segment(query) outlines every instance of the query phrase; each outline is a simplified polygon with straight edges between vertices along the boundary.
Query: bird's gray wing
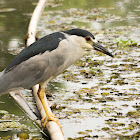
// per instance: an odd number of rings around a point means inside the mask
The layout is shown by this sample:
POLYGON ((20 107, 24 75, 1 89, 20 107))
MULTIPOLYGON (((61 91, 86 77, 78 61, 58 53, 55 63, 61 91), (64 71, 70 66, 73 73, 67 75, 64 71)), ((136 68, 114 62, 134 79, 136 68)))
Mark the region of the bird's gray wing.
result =
POLYGON ((0 78, 0 95, 3 92, 10 91, 14 89, 23 88, 30 88, 36 84, 40 81, 41 81, 41 79, 45 70, 45 68, 48 64, 48 61, 45 62, 45 64, 42 62, 40 57, 38 56, 34 56, 26 61, 21 63, 8 72, 4 73, 0 78))
POLYGON ((11 62, 6 68, 5 71, 5 73, 9 71, 21 63, 29 59, 30 58, 40 54, 46 53, 44 52, 48 51, 50 52, 56 49, 59 45, 59 44, 62 39, 66 39, 65 35, 63 35, 65 34, 60 32, 56 32, 51 34, 50 34, 38 40, 32 44, 28 47, 27 47, 20 52, 11 62))
POLYGON ((57 75, 65 70, 65 63, 67 56, 67 47, 61 45, 56 49, 52 51, 51 52, 47 51, 42 54, 39 54, 28 59, 29 60, 24 61, 18 65, 8 72, 4 73, 0 78, 0 86, 2 85, 4 86, 0 87, 0 93, 6 91, 8 91, 12 89, 20 88, 30 88, 36 84, 43 82, 44 82, 52 76, 57 76, 57 75))

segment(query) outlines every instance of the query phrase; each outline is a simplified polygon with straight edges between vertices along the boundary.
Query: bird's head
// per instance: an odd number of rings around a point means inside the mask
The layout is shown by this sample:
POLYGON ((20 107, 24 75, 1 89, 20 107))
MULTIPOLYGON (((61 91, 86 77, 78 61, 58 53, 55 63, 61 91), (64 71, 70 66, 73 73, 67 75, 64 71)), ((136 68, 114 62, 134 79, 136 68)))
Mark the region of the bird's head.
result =
POLYGON ((81 45, 81 47, 83 47, 85 49, 93 49, 101 52, 112 57, 114 56, 107 50, 107 49, 102 46, 96 41, 94 36, 88 31, 86 30, 80 29, 76 28, 78 29, 74 29, 63 31, 63 32, 68 34, 71 35, 75 35, 81 38, 78 39, 80 39, 79 41, 81 45))

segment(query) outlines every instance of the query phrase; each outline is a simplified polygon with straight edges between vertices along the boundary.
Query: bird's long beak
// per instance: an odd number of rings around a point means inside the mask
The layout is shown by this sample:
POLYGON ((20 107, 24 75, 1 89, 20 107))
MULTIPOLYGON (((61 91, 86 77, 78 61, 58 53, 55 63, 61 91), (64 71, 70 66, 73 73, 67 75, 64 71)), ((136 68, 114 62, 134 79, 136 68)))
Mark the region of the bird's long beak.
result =
POLYGON ((105 48, 98 43, 97 42, 95 39, 93 42, 93 46, 95 50, 99 51, 112 57, 114 56, 105 48))

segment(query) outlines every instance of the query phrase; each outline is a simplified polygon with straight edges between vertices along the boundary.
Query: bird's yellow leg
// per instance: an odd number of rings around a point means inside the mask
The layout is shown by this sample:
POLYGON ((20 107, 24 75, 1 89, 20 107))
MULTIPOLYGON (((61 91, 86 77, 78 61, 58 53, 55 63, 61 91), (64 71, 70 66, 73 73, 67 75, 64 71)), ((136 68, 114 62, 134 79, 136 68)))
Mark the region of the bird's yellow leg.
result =
POLYGON ((44 88, 40 88, 38 92, 38 95, 41 101, 45 111, 46 115, 46 117, 42 118, 41 122, 44 122, 43 126, 44 128, 49 121, 53 121, 57 123, 61 129, 62 130, 61 124, 59 123, 57 118, 49 109, 46 104, 45 99, 45 89, 44 88))

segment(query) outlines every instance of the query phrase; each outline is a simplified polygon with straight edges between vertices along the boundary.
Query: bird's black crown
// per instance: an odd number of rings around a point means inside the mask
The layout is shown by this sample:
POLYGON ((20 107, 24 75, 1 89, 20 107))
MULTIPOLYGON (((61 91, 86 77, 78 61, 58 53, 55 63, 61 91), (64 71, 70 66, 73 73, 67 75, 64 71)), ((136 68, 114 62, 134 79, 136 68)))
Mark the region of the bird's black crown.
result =
POLYGON ((66 33, 70 35, 75 35, 85 37, 89 36, 93 38, 94 40, 95 38, 89 31, 77 28, 76 29, 72 29, 64 31, 62 32, 66 33))

